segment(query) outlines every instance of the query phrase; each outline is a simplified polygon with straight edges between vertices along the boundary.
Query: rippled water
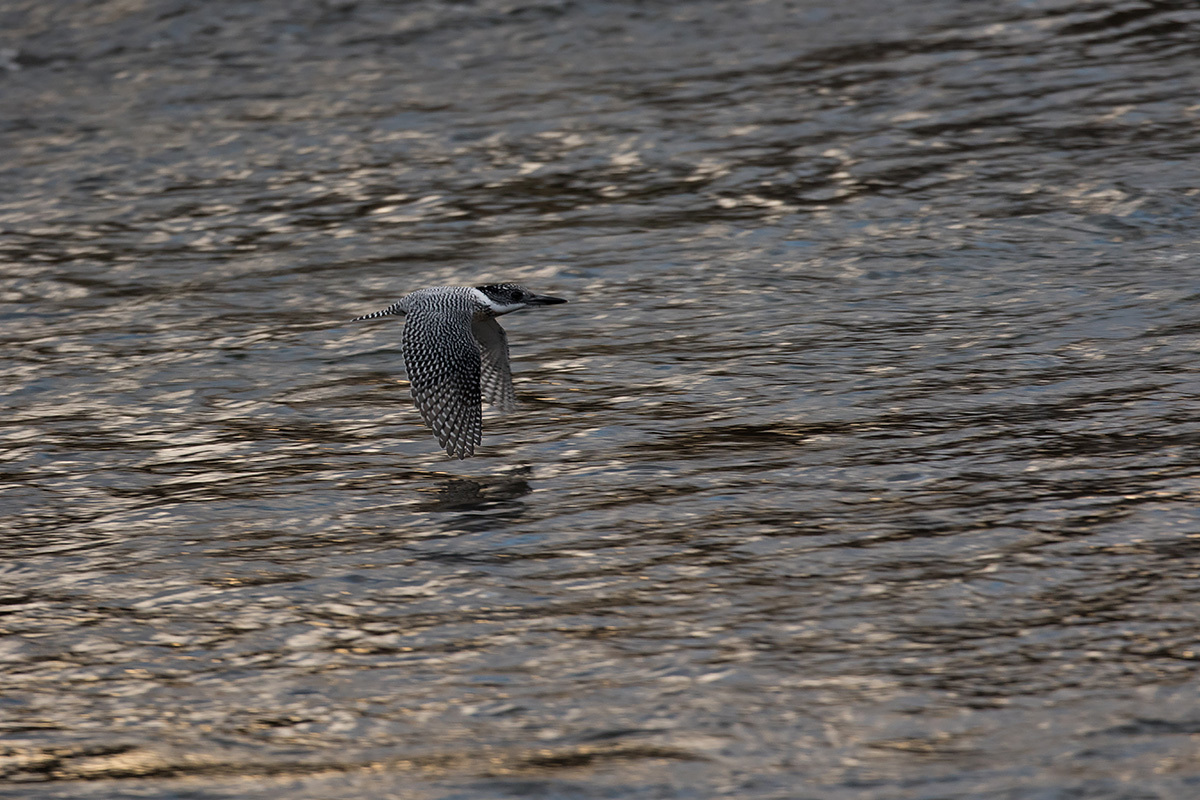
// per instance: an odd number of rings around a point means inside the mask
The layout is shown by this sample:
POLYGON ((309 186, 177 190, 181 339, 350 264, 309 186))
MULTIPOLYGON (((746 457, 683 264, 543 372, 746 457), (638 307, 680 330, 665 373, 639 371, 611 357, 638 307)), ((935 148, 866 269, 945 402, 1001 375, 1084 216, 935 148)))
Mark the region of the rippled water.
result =
POLYGON ((1200 426, 1196 418, 1200 107, 1196 82, 1198 10, 1187 2, 565 2, 13 2, 0 9, 0 369, 3 373, 0 612, 0 794, 24 798, 1065 798, 1193 798, 1200 795, 1200 426), (478 457, 449 461, 415 414, 403 378, 399 322, 347 323, 421 286, 506 280, 570 299, 572 304, 506 318, 522 411, 488 419, 478 457))

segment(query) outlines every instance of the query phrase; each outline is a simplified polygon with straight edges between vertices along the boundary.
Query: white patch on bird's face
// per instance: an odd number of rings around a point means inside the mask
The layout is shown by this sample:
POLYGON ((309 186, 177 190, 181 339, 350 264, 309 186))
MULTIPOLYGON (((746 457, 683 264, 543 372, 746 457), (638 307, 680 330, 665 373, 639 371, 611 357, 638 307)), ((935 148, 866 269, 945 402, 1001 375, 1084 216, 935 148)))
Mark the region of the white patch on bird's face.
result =
POLYGON ((489 309, 494 314, 498 316, 522 309, 527 305, 524 302, 503 304, 496 301, 477 289, 471 288, 475 296, 478 301, 489 309))

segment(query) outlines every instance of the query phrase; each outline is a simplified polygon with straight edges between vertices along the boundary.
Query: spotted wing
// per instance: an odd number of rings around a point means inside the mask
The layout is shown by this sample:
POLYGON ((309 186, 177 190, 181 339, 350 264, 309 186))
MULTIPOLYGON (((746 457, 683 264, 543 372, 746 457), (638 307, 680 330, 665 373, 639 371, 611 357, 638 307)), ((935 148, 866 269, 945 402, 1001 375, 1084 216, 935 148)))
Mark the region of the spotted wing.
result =
POLYGON ((433 431, 440 445, 451 455, 461 459, 470 457, 481 440, 480 351, 472 333, 469 315, 441 314, 434 311, 410 310, 405 326, 402 347, 412 395, 422 418, 433 431))
POLYGON ((479 344, 481 360, 481 373, 480 388, 483 399, 505 412, 510 412, 517 408, 509 361, 509 351, 506 334, 495 318, 487 317, 474 322, 472 327, 475 338, 479 344))

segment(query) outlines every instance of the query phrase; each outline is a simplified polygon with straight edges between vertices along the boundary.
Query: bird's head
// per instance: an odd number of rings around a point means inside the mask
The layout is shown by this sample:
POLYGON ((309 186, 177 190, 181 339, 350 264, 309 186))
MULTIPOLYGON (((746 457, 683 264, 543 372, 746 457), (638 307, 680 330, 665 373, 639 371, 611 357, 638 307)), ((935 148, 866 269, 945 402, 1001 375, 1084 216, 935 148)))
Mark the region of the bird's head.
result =
POLYGON ((510 283, 479 286, 474 288, 480 294, 480 299, 493 315, 498 316, 520 310, 529 307, 542 306, 566 303, 566 299, 535 294, 522 285, 510 283))

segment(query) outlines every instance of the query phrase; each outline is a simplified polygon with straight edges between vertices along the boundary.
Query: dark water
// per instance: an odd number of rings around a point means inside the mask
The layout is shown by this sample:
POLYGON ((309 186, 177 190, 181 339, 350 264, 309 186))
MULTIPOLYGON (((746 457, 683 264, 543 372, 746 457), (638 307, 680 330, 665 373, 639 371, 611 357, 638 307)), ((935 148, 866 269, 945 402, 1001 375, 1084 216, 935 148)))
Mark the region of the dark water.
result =
POLYGON ((1200 12, 1189 2, 757 2, 99 2, 11 0, 0 9, 0 368, 3 378, 0 527, 0 795, 24 798, 1004 798, 1008 800, 1200 797, 1200 466, 1197 213, 1200 209, 1200 12), (521 413, 487 419, 479 457, 451 462, 419 423, 403 382, 399 322, 346 324, 417 287, 505 279, 572 300, 570 305, 508 317, 521 413))

